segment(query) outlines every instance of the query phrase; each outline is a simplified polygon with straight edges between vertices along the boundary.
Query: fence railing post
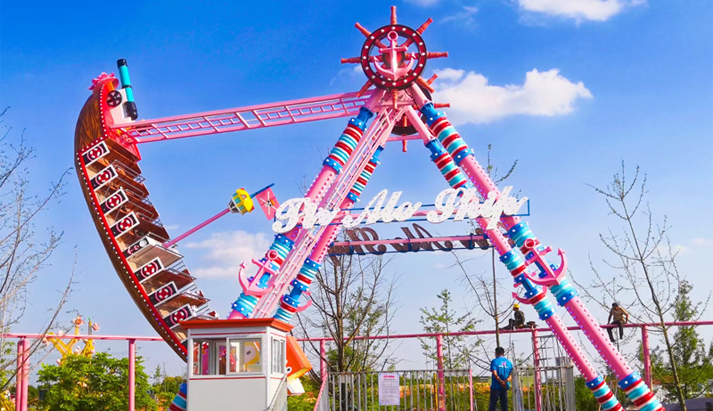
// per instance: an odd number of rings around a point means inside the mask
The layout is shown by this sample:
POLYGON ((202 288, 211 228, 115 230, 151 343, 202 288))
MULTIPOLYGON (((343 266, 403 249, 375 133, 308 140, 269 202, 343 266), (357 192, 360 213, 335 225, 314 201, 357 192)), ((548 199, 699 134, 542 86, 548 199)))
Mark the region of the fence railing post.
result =
POLYGON ((135 411, 135 360, 136 348, 135 346, 136 340, 132 339, 129 339, 129 354, 128 385, 129 396, 128 411, 135 411))
POLYGON ((472 368, 469 368, 469 391, 470 407, 470 411, 474 411, 474 406, 473 387, 472 368))
POLYGON ((443 334, 436 335, 437 361, 437 365, 438 369, 437 373, 438 379, 438 405, 439 411, 445 411, 445 380, 444 376, 443 353, 443 334))
POLYGON ((533 363, 534 385, 535 403, 536 411, 542 411, 541 384, 539 364, 539 338, 537 329, 533 327, 532 333, 533 355, 533 363))
POLYGON ((17 344, 17 360, 16 383, 15 410, 20 411, 27 411, 29 379, 29 357, 27 340, 25 337, 21 337, 17 344))
POLYGON ((649 341, 648 334, 648 330, 646 326, 641 326, 642 340, 643 362, 644 367, 645 381, 648 387, 652 388, 651 362, 650 353, 649 341))
POLYGON ((23 377, 22 381, 23 391, 23 396, 22 411, 28 411, 28 400, 29 380, 30 364, 30 360, 29 343, 27 339, 23 339, 23 377))
POLYGON ((323 384, 327 377, 327 371, 326 350, 326 341, 324 340, 320 340, 320 379, 323 384))

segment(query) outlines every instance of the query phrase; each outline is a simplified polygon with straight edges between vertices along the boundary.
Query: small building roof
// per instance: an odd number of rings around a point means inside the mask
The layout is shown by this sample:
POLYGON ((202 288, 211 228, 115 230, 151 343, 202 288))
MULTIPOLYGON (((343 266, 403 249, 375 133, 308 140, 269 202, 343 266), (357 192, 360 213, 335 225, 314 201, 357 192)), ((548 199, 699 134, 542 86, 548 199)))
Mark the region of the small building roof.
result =
POLYGON ((277 319, 271 318, 260 318, 256 319, 229 319, 207 320, 198 319, 196 320, 181 321, 180 325, 186 329, 227 328, 256 327, 271 327, 286 332, 290 332, 294 326, 277 319))

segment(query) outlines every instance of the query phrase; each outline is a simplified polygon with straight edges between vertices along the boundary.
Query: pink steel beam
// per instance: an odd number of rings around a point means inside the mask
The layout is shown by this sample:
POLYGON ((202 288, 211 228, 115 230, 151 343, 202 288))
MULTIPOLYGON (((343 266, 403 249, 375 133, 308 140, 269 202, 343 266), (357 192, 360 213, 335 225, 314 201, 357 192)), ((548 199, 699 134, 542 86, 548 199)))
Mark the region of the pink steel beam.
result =
MULTIPOLYGON (((353 186, 355 181, 372 157, 379 146, 383 146, 395 121, 399 118, 389 111, 382 108, 374 121, 350 157, 342 172, 331 186, 322 199, 322 206, 329 209, 351 207, 352 203, 347 197, 348 192, 353 186)), ((279 302, 279 298, 283 295, 292 280, 297 274, 308 255, 314 261, 320 263, 323 256, 317 256, 325 253, 328 246, 334 239, 340 227, 336 225, 329 225, 304 234, 307 239, 303 244, 298 240, 294 251, 289 258, 290 269, 289 276, 285 276, 269 296, 258 304, 256 311, 266 316, 270 315, 279 302)))
MULTIPOLYGON (((208 225, 217 220, 231 211, 229 207, 191 229, 171 240, 163 244, 163 248, 168 248, 189 236, 208 225)), ((250 194, 250 198, 254 198, 256 196, 274 185, 275 184, 270 184, 270 185, 257 191, 257 192, 250 194)))
POLYGON ((222 217, 230 212, 230 208, 226 208, 226 209, 222 211, 203 222, 182 234, 171 240, 163 244, 163 248, 169 248, 178 242, 198 231, 208 225, 222 217))
MULTIPOLYGON (((514 276, 523 275, 527 277, 527 282, 521 282, 523 286, 533 288, 529 282, 546 287, 559 299, 562 293, 562 304, 577 323, 585 327, 585 335, 603 359, 616 375, 620 385, 625 391, 630 400, 635 401, 642 400, 648 409, 659 411, 664 409, 651 393, 648 386, 640 387, 641 379, 628 364, 608 339, 578 295, 576 290, 563 278, 566 265, 563 250, 558 251, 562 263, 555 270, 544 257, 551 249, 538 246, 539 242, 526 225, 519 226, 520 221, 519 217, 502 215, 500 219, 510 231, 518 236, 517 240, 522 252, 527 257, 527 263, 536 262, 542 275, 538 277, 526 272, 525 262, 507 248, 499 246, 496 242, 502 240, 487 232, 499 254, 513 264, 507 267, 514 276), (557 286, 555 292, 549 287, 557 286)), ((494 183, 475 159, 474 155, 443 114, 427 107, 429 112, 431 128, 437 134, 438 139, 452 156, 461 156, 458 165, 484 198, 490 193, 501 195, 494 183)), ((414 98, 422 109, 429 101, 420 89, 412 88, 414 98)), ((547 302, 535 307, 541 315, 554 313, 547 302)), ((534 302, 545 301, 542 296, 528 296, 534 302)), ((573 358, 581 356, 580 352, 567 352, 573 358)), ((482 219, 478 219, 479 225, 485 230, 482 219)), ((621 409, 621 404, 616 404, 613 409, 621 409)), ((499 230, 494 231, 502 237, 499 230)), ((523 298, 517 299, 526 302, 523 298)))
MULTIPOLYGON (((321 206, 327 209, 346 208, 351 206, 351 201, 347 199, 347 195, 367 164, 372 158, 378 147, 383 146, 386 142, 396 121, 405 113, 405 107, 398 110, 391 110, 383 107, 352 154, 339 177, 332 185, 322 201, 321 206)), ((318 262, 323 258, 329 245, 336 238, 340 225, 329 225, 325 227, 318 227, 309 232, 303 231, 295 242, 295 246, 280 270, 280 276, 271 292, 257 303, 253 316, 255 318, 264 318, 272 314, 277 306, 280 298, 285 292, 290 283, 298 273, 308 255, 314 257, 313 261, 318 262)))
POLYGON ((454 242, 464 240, 473 241, 482 240, 486 237, 482 235, 465 235, 461 236, 438 237, 426 238, 411 238, 376 240, 353 241, 335 242, 331 243, 331 247, 344 246, 380 245, 410 243, 428 243, 450 241, 454 242))
MULTIPOLYGON (((589 382, 594 379, 599 375, 589 362, 581 349, 567 329, 560 317, 556 313, 552 313, 545 321, 556 336, 567 353, 572 359, 576 367, 589 382)), ((498 228, 491 230, 487 228, 489 224, 488 219, 482 218, 475 219, 478 224, 488 236, 490 241, 499 253, 501 255, 511 252, 511 248, 509 243, 498 228)), ((409 114, 415 123, 417 120, 421 127, 417 127, 419 132, 425 143, 432 137, 431 132, 426 129, 413 112, 409 114)), ((538 360, 537 356, 538 344, 537 336, 535 330, 532 337, 535 350, 535 377, 537 386, 539 386, 539 374, 537 370, 537 366, 538 360)), ((536 409, 541 410, 541 400, 536 393, 536 409)), ((533 305, 536 296, 532 296, 532 300, 524 301, 533 305)), ((445 155, 450 156, 447 152, 445 155)))
POLYGON ((356 115, 360 107, 364 106, 374 92, 372 89, 359 96, 354 92, 274 103, 213 111, 119 124, 110 127, 114 130, 120 130, 137 143, 143 143, 237 131, 308 122, 356 115))
POLYGON ((130 340, 141 341, 164 341, 164 339, 160 337, 140 336, 122 336, 100 335, 66 335, 62 336, 58 335, 52 335, 33 333, 0 333, 0 338, 21 339, 25 338, 36 339, 42 339, 46 338, 59 339, 78 339, 82 340, 87 339, 97 340, 126 341, 130 340))
MULTIPOLYGON (((498 333, 510 334, 525 333, 532 333, 535 329, 539 332, 553 332, 552 330, 523 328, 524 329, 507 330, 499 329, 498 331, 492 330, 449 332, 448 337, 462 336, 491 335, 498 333)), ((410 334, 392 334, 366 337, 362 336, 349 337, 349 339, 361 340, 368 339, 399 339, 422 338, 433 338, 443 334, 437 333, 412 333, 410 334)), ((689 326, 713 326, 713 321, 691 321, 689 322, 665 322, 664 326, 668 327, 689 326)), ((660 323, 630 323, 622 325, 625 328, 640 328, 645 326, 652 327, 661 327, 660 323)), ((333 337, 316 337, 312 338, 298 338, 297 341, 310 341, 314 342, 325 341, 333 341, 333 337)), ((581 331, 586 329, 580 326, 569 326, 565 328, 570 331, 581 331)), ((617 325, 601 325, 602 328, 611 328, 618 327, 617 325)))
MULTIPOLYGON (((293 241, 297 247, 293 246, 287 254, 277 273, 278 279, 283 276, 284 270, 292 270, 295 276, 304 262, 305 255, 312 247, 316 239, 311 231, 304 230, 299 226, 294 228, 289 232, 285 234, 285 237, 293 241), (295 256, 295 248, 302 254, 295 256)), ((327 192, 333 189, 334 181, 338 174, 335 168, 327 163, 323 163, 323 167, 310 187, 305 197, 316 203, 321 204, 327 192)), ((362 135, 357 144, 356 148, 348 158, 344 168, 348 170, 352 167, 356 152, 363 149, 366 140, 370 142, 371 138, 366 138, 362 135)), ((372 112, 375 112, 375 107, 383 97, 384 91, 378 91, 373 93, 369 99, 365 104, 365 108, 372 112)), ((258 303, 248 315, 254 318, 264 317, 268 315, 263 313, 257 314, 259 306, 265 299, 261 298, 258 303)), ((244 318, 244 315, 234 308, 228 318, 244 318)), ((271 293, 265 298, 275 299, 279 299, 279 296, 275 296, 271 293)), ((280 285, 279 280, 274 280, 275 287, 280 285)), ((236 303, 240 301, 241 296, 236 303)))

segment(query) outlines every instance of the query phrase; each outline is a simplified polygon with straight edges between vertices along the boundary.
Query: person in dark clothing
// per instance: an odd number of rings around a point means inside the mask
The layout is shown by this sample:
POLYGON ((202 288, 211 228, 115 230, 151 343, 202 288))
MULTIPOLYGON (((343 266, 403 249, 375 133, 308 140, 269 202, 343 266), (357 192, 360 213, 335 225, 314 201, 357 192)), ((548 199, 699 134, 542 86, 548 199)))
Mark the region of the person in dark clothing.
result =
MULTIPOLYGON (((610 311, 608 319, 608 324, 618 325, 619 331, 619 339, 623 339, 623 324, 627 324, 629 321, 629 315, 627 311, 614 302, 610 311)), ((607 329, 611 342, 614 343, 613 328, 607 328, 607 329)))
POLYGON ((521 311, 519 304, 515 303, 513 307, 513 314, 514 318, 509 320, 508 326, 504 327, 503 330, 508 330, 519 329, 524 328, 525 324, 525 317, 524 312, 521 311))
POLYGON ((489 406, 488 411, 495 411, 497 403, 500 400, 500 407, 501 411, 508 411, 508 401, 507 394, 510 387, 510 382, 512 379, 512 375, 513 365, 508 359, 504 357, 505 351, 502 347, 497 347, 495 351, 496 358, 492 360, 490 368, 492 373, 490 391, 489 406))

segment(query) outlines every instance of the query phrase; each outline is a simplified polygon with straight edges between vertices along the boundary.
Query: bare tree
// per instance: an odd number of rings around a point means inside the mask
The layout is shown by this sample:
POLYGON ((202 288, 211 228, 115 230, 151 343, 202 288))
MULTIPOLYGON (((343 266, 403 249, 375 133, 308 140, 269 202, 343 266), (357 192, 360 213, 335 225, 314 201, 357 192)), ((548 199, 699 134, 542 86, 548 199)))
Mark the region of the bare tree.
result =
MULTIPOLYGON (((382 256, 365 256, 342 255, 328 257, 316 277, 312 294, 313 308, 297 316, 301 331, 306 336, 313 335, 318 332, 332 338, 331 347, 325 359, 331 370, 338 372, 383 369, 393 363, 387 352, 390 343, 385 339, 371 339, 370 337, 389 334, 396 309, 393 294, 396 278, 389 278, 385 269, 390 261, 382 256)), ((311 350, 319 356, 319 346, 310 342, 311 350)))
POLYGON ((588 286, 578 284, 588 298, 599 302, 603 307, 607 307, 607 298, 614 302, 626 297, 631 299, 628 305, 631 316, 640 321, 657 323, 665 343, 674 382, 673 386, 682 410, 686 410, 684 393, 681 387, 672 340, 669 335, 669 327, 665 327, 665 322, 674 309, 679 290, 684 280, 680 274, 676 265, 677 251, 671 246, 668 236, 669 227, 665 215, 660 224, 655 222, 649 204, 645 202, 647 175, 640 175, 640 169, 637 165, 632 179, 627 178, 625 165, 622 161, 621 171, 613 176, 612 180, 605 188, 591 187, 605 199, 610 213, 620 222, 620 226, 599 235, 601 242, 613 256, 612 260, 602 259, 603 264, 623 281, 606 281, 600 270, 591 264, 595 277, 588 286))
MULTIPOLYGON (((27 161, 34 157, 34 151, 26 142, 23 129, 16 140, 12 138, 12 127, 1 124, 4 130, 0 139, 0 333, 8 332, 21 321, 27 309, 29 288, 38 278, 42 270, 49 265, 49 259, 60 243, 62 235, 51 228, 42 236, 35 231, 35 223, 39 215, 61 196, 68 170, 61 175, 58 182, 50 184, 49 191, 43 195, 33 194, 34 187, 30 187, 30 174, 27 161)), ((68 283, 64 290, 59 292, 59 299, 42 328, 41 333, 46 334, 54 324, 70 292, 74 270, 73 268, 68 283)), ((0 360, 0 372, 7 377, 0 386, 0 390, 7 389, 16 373, 8 371, 16 365, 13 360, 0 360)), ((30 355, 41 346, 41 339, 33 342, 29 348, 30 355)), ((0 339, 0 346, 5 352, 10 348, 2 335, 0 339)), ((7 108, 0 113, 0 119, 8 112, 7 108)))
MULTIPOLYGON (((464 281, 475 295, 478 306, 484 314, 493 320, 495 331, 496 345, 501 347, 500 336, 500 325, 509 314, 512 307, 511 303, 506 304, 506 308, 502 308, 498 303, 498 290, 503 289, 508 290, 508 287, 501 288, 496 275, 496 253, 493 247, 490 251, 491 257, 490 272, 490 276, 485 272, 473 273, 469 273, 464 264, 470 260, 461 260, 454 252, 455 264, 462 270, 464 277, 464 281)), ((519 161, 515 159, 503 176, 498 177, 498 168, 493 164, 492 157, 492 144, 488 144, 487 149, 487 160, 486 171, 496 185, 506 180, 512 176, 519 161)), ((473 233, 479 235, 485 234, 483 230, 470 219, 471 228, 473 233)), ((489 241, 485 240, 479 243, 480 248, 486 249, 489 245, 489 241)), ((499 226, 504 229, 503 225, 499 222, 499 226)))
MULTIPOLYGON (((498 292, 501 290, 508 290, 503 281, 498 279, 495 274, 495 268, 492 269, 492 273, 482 272, 470 273, 466 267, 466 263, 473 259, 463 260, 454 252, 453 256, 456 261, 454 265, 459 267, 463 274, 463 281, 474 295, 476 303, 476 308, 483 314, 493 320, 495 330, 496 346, 501 346, 499 329, 501 324, 505 322, 512 310, 513 303, 502 304, 498 305, 498 292)), ((491 263, 495 259, 494 254, 491 254, 491 263)), ((501 298, 501 301, 506 300, 510 300, 507 298, 501 298)))

